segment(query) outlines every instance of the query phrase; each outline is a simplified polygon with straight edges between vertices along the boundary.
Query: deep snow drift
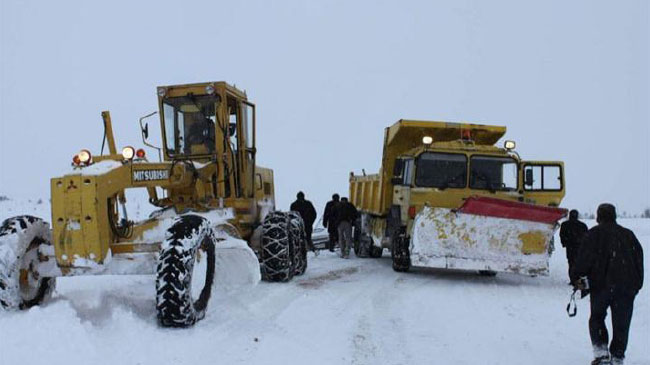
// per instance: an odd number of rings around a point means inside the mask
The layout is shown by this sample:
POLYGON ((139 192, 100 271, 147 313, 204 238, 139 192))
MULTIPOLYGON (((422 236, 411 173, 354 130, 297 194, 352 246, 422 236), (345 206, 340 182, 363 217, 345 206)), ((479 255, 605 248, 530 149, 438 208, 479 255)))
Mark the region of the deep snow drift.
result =
MULTIPOLYGON (((557 250, 551 259, 550 276, 534 278, 505 274, 494 277, 481 277, 471 273, 436 270, 420 270, 403 274, 392 271, 388 252, 380 259, 340 259, 327 251, 315 258, 310 252, 307 273, 289 283, 260 283, 255 287, 250 280, 237 281, 220 275, 205 318, 190 329, 162 329, 156 324, 154 276, 111 276, 59 278, 52 301, 24 312, 0 312, 0 364, 96 364, 100 365, 137 364, 408 364, 586 364, 592 359, 587 329, 588 299, 578 300, 578 316, 569 320, 564 309, 571 293, 567 283, 565 254, 556 237, 557 250)), ((637 297, 626 364, 650 364, 648 337, 650 333, 650 292, 646 286, 637 297)), ((19 214, 32 214, 49 220, 49 203, 0 201, 0 220, 19 214)), ((650 263, 650 219, 624 219, 619 222, 634 231, 644 246, 646 269, 650 263)), ((149 212, 137 212, 141 217, 149 212)))

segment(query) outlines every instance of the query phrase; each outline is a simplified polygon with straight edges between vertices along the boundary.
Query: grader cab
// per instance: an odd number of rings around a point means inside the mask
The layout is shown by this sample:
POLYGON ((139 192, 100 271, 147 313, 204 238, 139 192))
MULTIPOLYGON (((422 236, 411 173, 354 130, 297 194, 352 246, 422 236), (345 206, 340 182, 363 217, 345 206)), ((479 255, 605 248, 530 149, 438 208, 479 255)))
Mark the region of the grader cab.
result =
POLYGON ((262 278, 269 281, 285 281, 304 272, 307 264, 303 222, 296 214, 275 211, 273 171, 256 165, 255 105, 248 101, 245 93, 223 82, 205 83, 159 87, 157 91, 163 146, 158 147, 149 142, 149 126, 144 117, 140 121, 144 145, 159 149, 159 162, 149 161, 145 150, 126 146, 118 154, 109 112, 102 112, 108 154, 93 155, 89 150, 83 150, 73 157, 73 170, 66 175, 51 179, 52 225, 30 215, 6 219, 0 229, 0 305, 5 308, 28 307, 37 304, 51 294, 57 276, 97 274, 156 274, 158 320, 165 326, 189 326, 204 316, 213 283, 216 264, 223 261, 259 264, 262 278), (125 189, 146 188, 150 203, 159 208, 149 219, 137 223, 129 219, 125 189), (231 237, 241 238, 249 244, 237 244, 240 240, 223 241, 231 237))
POLYGON ((559 220, 566 215, 566 210, 559 207, 565 191, 563 162, 523 161, 517 152, 513 141, 506 141, 503 148, 495 145, 506 132, 506 127, 471 124, 401 120, 386 129, 381 170, 378 174, 358 176, 350 174, 350 198, 362 213, 356 249, 363 255, 381 256, 383 248, 390 248, 395 271, 406 271, 413 267, 473 270, 490 275, 500 271, 530 275, 547 275, 553 236, 559 220))

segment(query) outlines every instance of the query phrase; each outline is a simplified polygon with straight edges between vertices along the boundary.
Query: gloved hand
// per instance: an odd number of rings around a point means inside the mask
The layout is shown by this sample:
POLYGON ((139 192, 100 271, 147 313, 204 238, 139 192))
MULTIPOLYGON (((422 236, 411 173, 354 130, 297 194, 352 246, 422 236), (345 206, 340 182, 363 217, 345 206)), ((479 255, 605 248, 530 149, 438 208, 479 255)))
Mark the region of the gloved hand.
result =
POLYGON ((585 278, 580 278, 576 280, 572 283, 572 284, 575 290, 579 290, 583 291, 588 289, 586 282, 584 279, 585 278))

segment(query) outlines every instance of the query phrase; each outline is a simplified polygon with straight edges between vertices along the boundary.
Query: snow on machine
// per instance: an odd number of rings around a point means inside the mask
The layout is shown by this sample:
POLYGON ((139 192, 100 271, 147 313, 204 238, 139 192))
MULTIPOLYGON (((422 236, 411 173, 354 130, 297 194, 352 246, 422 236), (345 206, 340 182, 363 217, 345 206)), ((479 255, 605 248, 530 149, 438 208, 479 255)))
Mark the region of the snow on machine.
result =
POLYGON ((144 120, 156 112, 139 119, 144 144, 158 150, 159 162, 149 162, 144 150, 128 146, 117 152, 109 112, 102 112, 108 154, 93 155, 86 149, 73 156, 73 170, 63 176, 51 179, 52 224, 32 216, 21 216, 5 220, 0 228, 0 308, 26 308, 40 303, 51 294, 58 276, 113 274, 156 274, 156 305, 158 321, 164 326, 187 327, 204 317, 216 275, 245 276, 242 280, 286 281, 304 272, 307 264, 306 247, 303 222, 297 214, 275 211, 273 171, 256 165, 255 105, 248 101, 245 93, 223 82, 204 83, 157 87, 162 139, 162 148, 149 143, 149 126, 144 120), (146 189, 151 205, 161 208, 146 220, 138 222, 129 221, 124 190, 132 188, 146 189))
POLYGON ((356 232, 355 252, 362 256, 380 257, 384 248, 390 249, 395 271, 407 271, 412 267, 422 267, 473 270, 490 276, 500 271, 529 275, 548 275, 549 259, 553 249, 553 237, 560 219, 566 215, 566 209, 558 208, 565 193, 563 162, 523 161, 516 151, 514 141, 505 141, 503 149, 495 145, 506 132, 506 127, 455 123, 401 120, 385 130, 382 164, 379 174, 350 175, 350 200, 362 213, 356 232))

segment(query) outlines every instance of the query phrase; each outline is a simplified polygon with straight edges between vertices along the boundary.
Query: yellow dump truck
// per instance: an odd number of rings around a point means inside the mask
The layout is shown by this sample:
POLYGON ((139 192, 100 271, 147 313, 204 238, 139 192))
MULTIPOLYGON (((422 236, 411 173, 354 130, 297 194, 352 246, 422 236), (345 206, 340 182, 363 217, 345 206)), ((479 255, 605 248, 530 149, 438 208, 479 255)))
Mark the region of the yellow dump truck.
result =
POLYGON ((370 175, 350 175, 350 200, 360 211, 354 250, 358 255, 380 257, 384 248, 390 249, 395 271, 406 271, 413 267, 423 267, 474 270, 490 276, 500 271, 531 275, 548 275, 548 263, 553 244, 552 240, 560 219, 566 215, 566 209, 558 208, 565 194, 564 167, 561 161, 523 161, 515 150, 515 141, 505 141, 503 148, 496 145, 506 132, 506 127, 474 124, 407 120, 400 120, 385 130, 382 164, 379 173, 370 175))

